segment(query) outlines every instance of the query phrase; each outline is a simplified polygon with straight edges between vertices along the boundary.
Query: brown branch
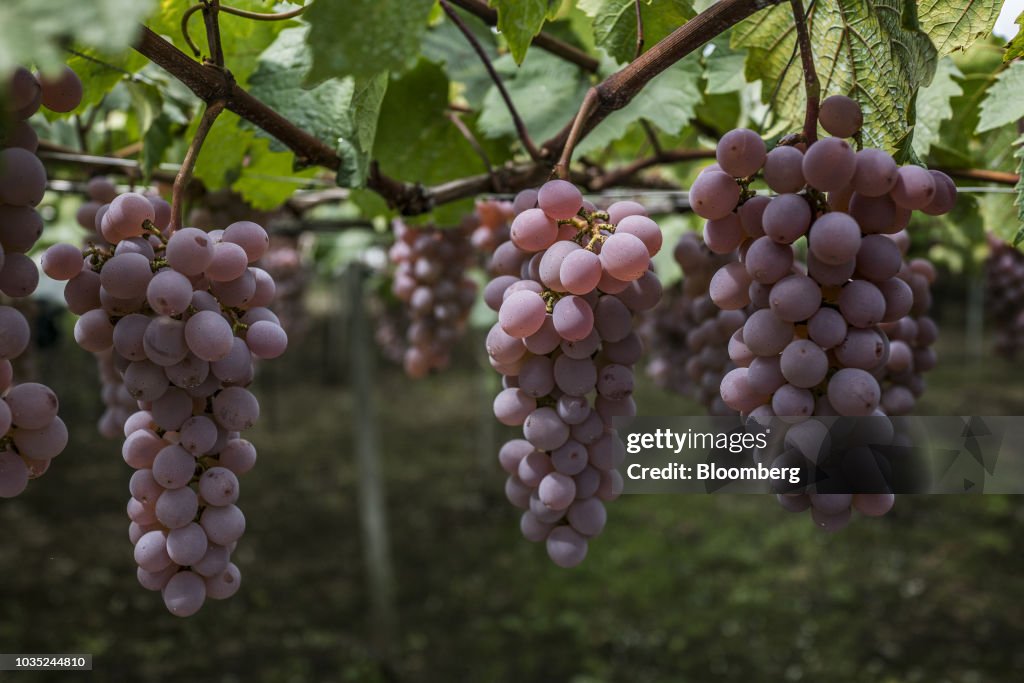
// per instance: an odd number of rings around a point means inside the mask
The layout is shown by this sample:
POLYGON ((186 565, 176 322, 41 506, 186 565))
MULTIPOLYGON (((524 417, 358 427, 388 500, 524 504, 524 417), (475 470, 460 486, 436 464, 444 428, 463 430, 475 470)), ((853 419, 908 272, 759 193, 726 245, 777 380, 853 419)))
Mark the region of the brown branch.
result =
POLYGON ((703 159, 714 158, 715 150, 705 149, 683 149, 664 151, 651 156, 611 170, 604 174, 593 179, 589 185, 591 190, 600 190, 618 185, 631 178, 641 171, 654 166, 703 159))
POLYGON ((223 68, 225 64, 223 50, 220 35, 218 16, 219 10, 219 0, 203 0, 203 15, 206 28, 208 46, 210 51, 210 59, 215 66, 223 68))
POLYGON ((1014 186, 1019 182, 1020 176, 1016 173, 982 169, 956 168, 945 168, 939 167, 934 169, 943 172, 952 178, 956 178, 1014 186))
POLYGON ((185 157, 174 181, 172 193, 171 214, 170 226, 172 231, 181 229, 184 198, 185 190, 188 186, 202 146, 216 119, 225 107, 225 102, 221 100, 216 100, 208 104, 200 120, 195 134, 186 152, 185 157))
MULTIPOLYGON (((715 37, 754 13, 766 7, 779 4, 780 0, 720 0, 657 43, 631 63, 596 86, 597 103, 581 125, 580 138, 588 133, 611 113, 626 106, 652 79, 715 37)), ((546 149, 554 153, 566 144, 576 120, 575 118, 555 136, 542 145, 542 152, 546 149)))
POLYGON ((636 45, 634 59, 640 56, 643 50, 644 40, 644 36, 643 23, 641 11, 641 0, 635 0, 634 2, 636 21, 636 45))
POLYGON ((797 40, 801 57, 806 97, 806 107, 803 131, 807 144, 813 144, 817 139, 817 126, 820 98, 820 85, 818 80, 814 63, 812 47, 806 21, 807 17, 803 8, 802 0, 790 0, 797 34, 797 40))
MULTIPOLYGON (((543 32, 533 38, 532 44, 546 51, 570 62, 591 73, 596 73, 599 68, 599 61, 572 45, 543 32)), ((453 4, 473 14, 492 27, 497 25, 498 12, 479 0, 448 0, 453 4)))
POLYGON ((477 54, 484 66, 488 74, 498 90, 508 110, 520 140, 532 160, 539 160, 540 156, 503 82, 493 66, 485 50, 476 37, 447 0, 440 0, 440 4, 446 14, 462 33, 477 54))
POLYGON ((597 88, 592 87, 587 92, 579 110, 574 119, 567 139, 558 162, 554 167, 553 175, 562 179, 568 179, 571 159, 575 146, 583 134, 583 127, 587 119, 598 105, 599 97, 597 88))

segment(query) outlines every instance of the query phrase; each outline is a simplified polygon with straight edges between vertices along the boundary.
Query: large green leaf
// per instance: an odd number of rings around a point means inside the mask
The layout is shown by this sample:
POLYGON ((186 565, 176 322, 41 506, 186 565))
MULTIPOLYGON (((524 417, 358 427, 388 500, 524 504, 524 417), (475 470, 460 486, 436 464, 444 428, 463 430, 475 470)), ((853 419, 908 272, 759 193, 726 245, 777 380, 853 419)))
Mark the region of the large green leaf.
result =
POLYGON ((309 41, 313 56, 313 64, 308 76, 308 82, 317 83, 333 77, 353 76, 358 80, 368 78, 384 71, 402 71, 419 52, 421 35, 425 27, 434 0, 348 0, 341 2, 334 0, 316 0, 304 15, 311 26, 309 41))
MULTIPOLYGON (((628 62, 635 58, 637 37, 636 0, 604 0, 594 18, 594 31, 597 44, 601 47, 618 62, 628 62)), ((644 49, 648 49, 694 16, 693 8, 688 0, 640 0, 640 8, 643 27, 644 49)))
POLYGON ((246 160, 240 171, 238 179, 232 184, 232 189, 240 193, 246 202, 258 210, 270 210, 280 206, 302 185, 295 183, 294 178, 312 177, 318 170, 310 169, 297 173, 294 169, 295 157, 291 152, 274 152, 269 147, 269 141, 263 138, 254 140, 248 150, 246 160))
POLYGON ((517 63, 522 63, 532 39, 540 32, 552 8, 557 8, 561 3, 554 0, 490 0, 490 5, 498 11, 497 27, 507 41, 513 57, 517 63))
MULTIPOLYGON (((534 50, 518 69, 509 56, 503 56, 494 63, 531 137, 538 141, 548 139, 560 130, 578 108, 590 84, 583 72, 573 64, 540 50, 534 50)), ((515 136, 515 129, 503 99, 493 85, 484 98, 479 124, 483 133, 490 137, 515 136)))
POLYGON ((1003 4, 1000 0, 919 0, 918 5, 918 16, 921 27, 931 38, 941 56, 957 50, 965 50, 977 40, 990 34, 1003 4))
MULTIPOLYGON (((928 36, 917 26, 912 0, 817 0, 810 7, 808 21, 814 57, 823 97, 832 94, 848 95, 860 101, 865 117, 863 132, 865 144, 889 150, 903 160, 910 152, 910 138, 914 123, 914 103, 918 89, 931 81, 938 55, 928 36)), ((749 48, 746 70, 748 80, 763 80, 762 96, 774 115, 771 132, 795 131, 802 127, 805 101, 801 63, 796 46, 794 22, 789 4, 781 4, 744 20, 733 32, 733 46, 749 48)))
POLYGON ((449 83, 440 66, 422 59, 411 71, 393 78, 383 99, 373 153, 383 173, 404 180, 426 183, 433 183, 483 171, 482 164, 469 144, 445 115, 448 102, 449 83))
POLYGON ((641 119, 645 119, 669 135, 677 135, 695 115, 695 109, 702 99, 700 84, 702 70, 697 55, 691 55, 685 59, 675 64, 656 77, 624 108, 614 112, 605 119, 576 146, 576 154, 583 155, 602 148, 623 136, 631 125, 635 124, 641 119))
MULTIPOLYGON (((201 180, 209 188, 214 190, 226 187, 237 177, 247 150, 256 134, 239 126, 240 118, 232 112, 225 110, 215 121, 207 136, 197 160, 193 173, 195 177, 201 180)), ((185 134, 188 139, 193 139, 199 120, 198 115, 185 134)))
POLYGON ((155 7, 154 0, 3 0, 0 4, 0 75, 9 73, 18 65, 35 65, 45 71, 54 71, 69 58, 64 48, 71 43, 115 54, 127 49, 137 37, 138 25, 155 7))
POLYGON ((1024 70, 1024 62, 1018 61, 1009 64, 999 75, 995 83, 989 88, 981 105, 980 119, 976 131, 980 133, 1014 122, 1024 117, 1024 70))
MULTIPOLYGON (((296 20, 284 21, 257 21, 220 12, 218 18, 222 49, 225 56, 225 64, 239 84, 247 86, 249 76, 257 68, 259 57, 281 31, 296 24, 296 20)), ((193 0, 161 0, 159 10, 147 23, 152 30, 170 39, 179 49, 191 55, 191 49, 186 44, 180 28, 181 17, 188 8, 196 4, 193 0)), ((189 20, 189 33, 193 41, 202 51, 205 56, 209 55, 204 24, 201 13, 197 12, 189 20)), ((274 8, 264 0, 232 0, 231 6, 244 10, 262 13, 274 12, 274 8)), ((283 4, 279 9, 287 9, 292 5, 283 4)))
POLYGON ((746 51, 741 49, 735 49, 730 46, 727 37, 720 36, 712 41, 712 50, 704 59, 705 68, 706 90, 707 94, 718 94, 741 91, 746 85, 746 80, 744 76, 744 65, 746 57, 746 51))
MULTIPOLYGON (((478 108, 492 82, 478 55, 462 33, 451 21, 442 21, 428 29, 424 34, 422 44, 422 55, 432 62, 444 64, 445 70, 450 80, 460 85, 460 93, 471 107, 478 108)), ((473 34, 492 62, 498 57, 494 36, 489 27, 477 18, 463 13, 460 17, 473 34)))
POLYGON ((913 140, 913 150, 920 157, 925 157, 934 143, 940 139, 940 127, 943 121, 953 117, 952 98, 963 95, 963 90, 958 82, 963 76, 951 58, 946 57, 939 61, 935 76, 930 85, 919 90, 916 103, 916 121, 913 140))
POLYGON ((1024 11, 1017 18, 1015 22, 1020 28, 1017 33, 1007 44, 1005 48, 1004 59, 1006 61, 1014 60, 1024 56, 1024 26, 1024 11))

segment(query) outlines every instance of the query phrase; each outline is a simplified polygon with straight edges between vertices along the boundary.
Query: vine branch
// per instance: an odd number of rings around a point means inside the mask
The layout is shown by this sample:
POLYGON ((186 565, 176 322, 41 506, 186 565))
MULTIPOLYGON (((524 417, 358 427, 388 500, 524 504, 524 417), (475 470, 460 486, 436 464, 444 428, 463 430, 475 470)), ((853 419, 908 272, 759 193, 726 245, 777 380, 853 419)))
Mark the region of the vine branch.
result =
MULTIPOLYGON (((544 50, 576 65, 588 72, 595 73, 599 70, 599 61, 572 45, 556 38, 544 32, 542 32, 533 38, 532 44, 539 48, 544 50)), ((497 26, 498 13, 486 3, 479 0, 448 0, 453 4, 476 16, 490 26, 497 26)))
POLYGON ((491 162, 485 150, 471 130, 462 120, 457 112, 447 112, 446 116, 455 126, 471 146, 480 158, 485 167, 487 172, 493 178, 492 187, 493 192, 500 192, 501 190, 491 162))
POLYGON ((447 0, 439 0, 445 13, 461 32, 477 54, 484 66, 488 74, 498 90, 508 110, 520 140, 531 159, 536 161, 540 159, 540 155, 529 134, 502 80, 494 68, 485 50, 476 37, 447 0))
POLYGON ((562 153, 553 171, 553 175, 566 180, 569 176, 569 169, 574 148, 583 135, 583 127, 587 119, 598 105, 599 95, 597 88, 593 87, 587 91, 582 104, 572 123, 569 135, 562 149, 562 153))
POLYGON ((641 159, 612 170, 595 178, 590 184, 590 188, 594 190, 600 190, 620 184, 629 179, 639 172, 648 168, 661 165, 701 159, 714 158, 716 152, 710 149, 680 149, 674 150, 660 151, 649 157, 641 159))
MULTIPOLYGON (((650 80, 722 32, 763 8, 779 4, 782 0, 720 0, 654 45, 633 62, 593 88, 594 94, 585 99, 582 114, 578 114, 555 136, 541 145, 540 155, 548 159, 563 156, 573 128, 577 129, 573 146, 609 114, 626 106, 650 80)), ((335 171, 341 166, 341 160, 335 149, 299 127, 227 78, 223 71, 211 65, 198 63, 148 28, 142 27, 140 40, 134 49, 174 76, 206 103, 223 100, 227 109, 273 136, 294 152, 298 163, 304 165, 318 165, 335 171)), ((428 187, 398 181, 382 174, 374 165, 366 186, 382 196, 390 206, 409 216, 432 210, 434 206, 488 192, 492 182, 490 174, 468 177, 428 187)), ((504 187, 512 192, 540 182, 548 177, 550 168, 544 160, 509 166, 494 170, 504 187)), ((449 0, 454 6, 482 8, 477 0, 449 0)), ((590 179, 581 175, 583 185, 590 179)), ((569 175, 567 163, 562 172, 569 175)))
POLYGON ((195 135, 190 143, 181 166, 175 178, 172 191, 171 218, 170 224, 172 232, 181 229, 182 225, 183 201, 186 189, 191 181, 192 175, 200 150, 216 119, 224 109, 226 104, 223 100, 214 100, 207 105, 199 122, 195 135))
POLYGON ((817 126, 820 98, 820 86, 817 76, 813 58, 812 46, 807 26, 807 15, 804 11, 802 0, 790 0, 797 34, 797 40, 801 57, 806 97, 806 108, 803 132, 808 145, 813 144, 817 139, 817 126))
POLYGON ((642 52, 644 43, 644 36, 643 23, 641 11, 641 0, 634 0, 635 13, 636 19, 636 45, 634 59, 640 56, 642 52))

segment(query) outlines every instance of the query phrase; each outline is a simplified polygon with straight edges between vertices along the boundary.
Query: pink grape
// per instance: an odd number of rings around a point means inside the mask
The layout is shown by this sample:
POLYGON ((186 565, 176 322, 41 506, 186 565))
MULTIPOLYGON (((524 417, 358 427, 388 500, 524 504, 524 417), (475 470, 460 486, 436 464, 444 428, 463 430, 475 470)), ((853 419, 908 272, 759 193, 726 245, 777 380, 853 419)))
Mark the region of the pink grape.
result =
POLYGON ((550 217, 557 220, 569 219, 575 216, 582 206, 582 196, 578 188, 571 183, 564 180, 556 179, 548 182, 541 186, 537 194, 537 203, 539 208, 550 217))

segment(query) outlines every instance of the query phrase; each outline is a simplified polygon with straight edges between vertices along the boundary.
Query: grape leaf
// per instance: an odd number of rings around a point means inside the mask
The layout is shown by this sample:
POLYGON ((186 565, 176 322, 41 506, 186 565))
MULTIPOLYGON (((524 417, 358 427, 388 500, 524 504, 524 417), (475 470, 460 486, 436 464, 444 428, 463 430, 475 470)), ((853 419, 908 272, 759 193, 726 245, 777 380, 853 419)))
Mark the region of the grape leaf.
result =
MULTIPOLYGON (((247 150, 255 135, 252 131, 239 127, 240 117, 225 109, 215 121, 208 134, 192 174, 212 190, 228 187, 241 166, 247 150)), ((196 117, 186 133, 187 140, 194 137, 200 116, 196 117)))
POLYGON ((1024 56, 1024 11, 1016 18, 1015 23, 1021 28, 1015 36, 1009 41, 1005 47, 1005 51, 1003 59, 1008 62, 1024 56))
POLYGON ((230 187, 238 193, 256 210, 270 210, 281 206, 301 185, 289 179, 294 178, 307 178, 317 173, 317 169, 308 169, 298 172, 294 170, 295 156, 290 152, 276 152, 271 150, 267 138, 255 139, 247 151, 247 158, 238 178, 230 187))
MULTIPOLYGON (((93 48, 83 47, 75 50, 85 56, 74 54, 67 59, 67 64, 79 77, 85 85, 83 92, 83 99, 79 106, 73 113, 81 114, 88 108, 96 105, 128 74, 134 74, 149 62, 146 58, 133 50, 117 55, 106 55, 93 48)), ((66 117, 72 114, 53 114, 54 117, 66 117)), ((44 109, 48 119, 52 113, 44 109)))
POLYGON ((466 173, 468 169, 485 170, 471 147, 445 115, 448 102, 449 83, 440 66, 422 59, 413 69, 399 76, 393 76, 382 102, 372 156, 379 162, 382 173, 405 180, 426 183, 439 182, 466 173))
POLYGON ((166 113, 161 112, 159 116, 155 119, 146 131, 142 139, 143 144, 140 162, 144 180, 148 181, 152 172, 162 161, 168 149, 173 145, 175 138, 172 134, 171 129, 174 124, 166 113))
POLYGON ((108 54, 116 54, 130 47, 137 37, 138 23, 151 13, 155 6, 154 0, 92 0, 85 2, 78 0, 3 0, 0 4, 0 74, 7 74, 18 65, 34 65, 46 72, 52 72, 64 64, 68 57, 64 48, 70 43, 96 49, 108 54))
POLYGON ((952 98, 962 95, 963 91, 958 82, 963 76, 951 58, 945 57, 938 62, 935 76, 930 85, 919 90, 916 102, 916 121, 913 140, 913 150, 919 157, 925 157, 934 143, 940 139, 940 124, 953 116, 952 98))
MULTIPOLYGON (((257 21, 221 13, 217 17, 226 65, 237 82, 244 87, 248 84, 248 78, 258 66, 260 56, 281 31, 296 24, 296 20, 278 21, 257 21)), ((147 22, 149 28, 173 42, 180 49, 191 56, 192 50, 185 42, 180 26, 182 14, 196 3, 191 0, 161 0, 159 11, 147 22)), ((189 24, 191 38, 204 55, 209 55, 202 13, 198 12, 191 16, 189 24)), ((273 11, 264 0, 232 0, 231 5, 239 9, 262 13, 273 11)), ((285 4, 282 11, 291 7, 285 4)))
POLYGON ((721 36, 712 41, 712 51, 704 58, 706 84, 706 90, 707 94, 718 94, 741 91, 746 85, 746 80, 744 76, 744 65, 746 57, 746 51, 741 49, 735 49, 730 46, 728 39, 721 36))
POLYGON ((560 3, 553 0, 490 0, 489 4, 498 11, 497 27, 508 43, 510 51, 516 63, 522 63, 532 40, 541 30, 553 6, 557 8, 560 3))
POLYGON ((658 75, 625 107, 612 113, 576 146, 577 155, 584 155, 603 148, 623 136, 631 125, 643 118, 667 134, 677 135, 694 116, 696 107, 702 100, 700 81, 702 71, 697 55, 691 55, 658 75))
MULTIPOLYGON (((636 0, 604 0, 594 19, 594 31, 597 45, 604 48, 607 53, 620 63, 632 61, 635 57, 637 37, 636 0)), ((643 27, 644 50, 648 49, 694 16, 691 4, 686 0, 641 0, 640 8, 643 27)))
MULTIPOLYGON (((456 26, 450 21, 443 21, 431 27, 424 33, 421 50, 424 57, 433 62, 443 64, 450 80, 459 84, 460 93, 471 107, 479 108, 485 94, 491 86, 492 82, 477 53, 456 26)), ((484 23, 475 17, 462 13, 460 17, 476 38, 492 62, 498 58, 494 35, 484 23)))
POLYGON ((418 54, 421 37, 434 0, 348 0, 344 3, 333 0, 315 0, 303 16, 310 25, 309 42, 313 56, 312 67, 307 76, 307 84, 318 83, 333 77, 354 76, 358 81, 385 71, 403 71, 418 54))
POLYGON ((930 37, 940 56, 948 54, 956 50, 965 50, 977 40, 990 34, 1003 4, 998 0, 919 0, 918 5, 918 17, 921 27, 930 37))
POLYGON ((1017 61, 1009 64, 998 76, 994 84, 989 87, 981 104, 980 118, 976 130, 978 134, 1016 121, 1024 117, 1024 97, 1021 92, 1024 87, 1024 62, 1017 61))
MULTIPOLYGON (((571 114, 576 111, 588 88, 588 82, 581 70, 573 64, 540 50, 534 50, 518 69, 508 54, 495 61, 494 65, 532 138, 539 141, 550 138, 563 127, 571 114)), ((497 88, 492 86, 484 97, 479 124, 484 135, 493 138, 516 135, 512 119, 497 88)))
MULTIPOLYGON (((889 150, 902 161, 910 154, 910 138, 914 123, 913 105, 918 88, 929 83, 934 73, 937 53, 928 37, 917 25, 911 0, 817 0, 809 9, 808 24, 822 95, 845 94, 859 101, 864 111, 863 137, 866 145, 889 150)), ((795 28, 789 4, 783 4, 752 16, 735 28, 731 45, 749 49, 745 72, 749 80, 763 80, 762 98, 775 117, 770 126, 771 133, 789 132, 802 127, 805 104, 801 63, 796 47, 795 28)))

